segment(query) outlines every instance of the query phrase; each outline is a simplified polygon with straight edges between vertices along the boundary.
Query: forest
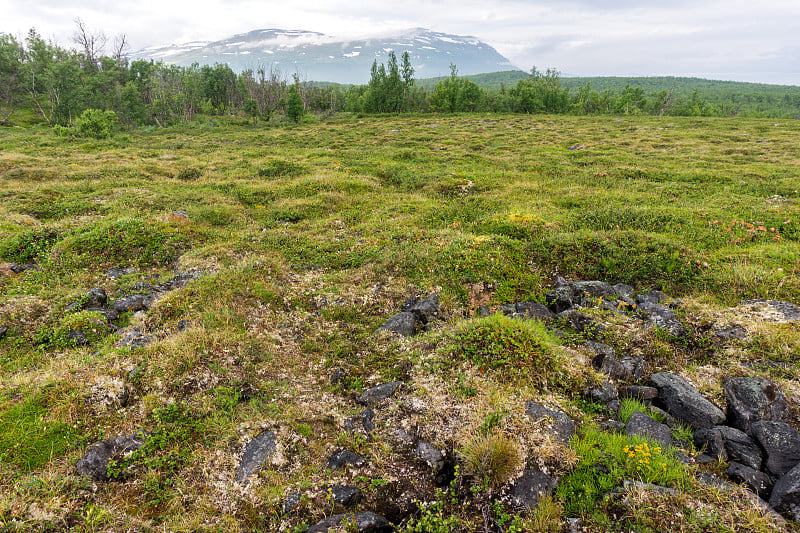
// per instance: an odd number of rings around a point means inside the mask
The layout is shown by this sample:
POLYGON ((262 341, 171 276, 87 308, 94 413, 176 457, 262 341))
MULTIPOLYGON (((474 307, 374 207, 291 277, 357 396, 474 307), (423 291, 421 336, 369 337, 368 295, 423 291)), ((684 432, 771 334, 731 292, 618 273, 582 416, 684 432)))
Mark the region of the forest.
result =
POLYGON ((451 65, 451 76, 430 80, 416 80, 408 51, 398 57, 391 51, 385 64, 374 61, 368 85, 344 85, 306 81, 271 67, 235 73, 227 64, 179 66, 127 58, 124 37, 108 55, 95 37, 80 26, 74 41, 78 49, 66 48, 46 40, 32 29, 23 41, 8 34, 0 34, 0 125, 43 123, 64 128, 78 126, 78 118, 90 111, 85 120, 97 126, 97 120, 124 126, 168 126, 192 120, 197 116, 237 116, 253 121, 278 119, 298 122, 306 115, 345 112, 366 114, 385 113, 460 113, 464 112, 543 113, 583 115, 734 116, 778 118, 800 118, 800 88, 753 84, 739 84, 687 78, 562 78, 557 70, 497 73, 467 77, 458 76, 457 65, 451 65))

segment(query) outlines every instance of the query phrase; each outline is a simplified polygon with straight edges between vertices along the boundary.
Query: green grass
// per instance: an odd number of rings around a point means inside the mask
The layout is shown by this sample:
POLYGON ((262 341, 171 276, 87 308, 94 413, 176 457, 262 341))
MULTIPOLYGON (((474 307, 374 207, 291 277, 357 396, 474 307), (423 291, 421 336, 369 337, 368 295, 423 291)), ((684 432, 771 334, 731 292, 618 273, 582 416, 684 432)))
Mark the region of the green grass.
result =
MULTIPOLYGON (((193 531, 214 525, 221 530, 290 530, 319 521, 327 511, 312 496, 313 489, 365 477, 390 480, 373 488, 363 509, 397 499, 412 485, 423 499, 435 501, 435 486, 428 470, 407 472, 408 457, 394 448, 386 424, 407 424, 444 450, 460 450, 466 429, 512 435, 529 460, 531 432, 523 401, 539 398, 589 422, 594 413, 578 413, 580 391, 597 378, 581 356, 539 324, 496 315, 471 321, 477 306, 543 300, 554 275, 634 284, 641 292, 657 286, 686 303, 677 311, 690 330, 682 343, 637 329, 634 317, 613 316, 606 334, 619 353, 640 352, 653 368, 700 375, 706 393, 719 400, 718 376, 741 372, 738 361, 791 363, 751 372, 790 384, 797 378, 799 335, 794 325, 747 322, 748 337, 713 351, 710 327, 743 319, 727 307, 757 297, 797 301, 800 246, 800 125, 794 122, 643 117, 629 118, 501 115, 337 117, 285 127, 218 118, 216 125, 199 122, 167 129, 139 128, 102 140, 68 139, 41 127, 0 131, 0 325, 10 329, 0 343, 0 521, 26 521, 33 504, 75 528, 193 531), (157 300, 145 316, 126 314, 114 326, 134 325, 154 335, 155 343, 140 350, 114 347, 119 336, 105 328, 95 313, 64 314, 64 308, 94 287, 103 287, 111 300, 189 269, 203 270, 205 276, 157 300), (120 465, 120 478, 93 491, 79 490, 73 467, 90 442, 145 429, 158 435, 135 462, 120 465), (412 297, 439 291, 444 319, 433 332, 406 340, 372 333, 412 297), (243 493, 229 484, 244 443, 266 427, 276 431, 282 452, 243 493), (377 417, 372 436, 343 433, 343 421, 363 410, 353 400, 367 387, 398 379, 407 384, 377 417), (325 467, 333 446, 350 445, 370 458, 369 471, 332 472, 325 467), (282 499, 294 490, 310 491, 297 515, 282 515, 282 499), (14 274, 6 263, 38 263, 38 271, 14 274), (88 333, 86 347, 67 342, 70 328, 88 333), (133 267, 135 272, 114 280, 104 272, 111 267, 133 267), (124 407, 110 393, 124 388, 130 395, 124 407), (338 368, 345 376, 335 384, 329 378, 338 368)), ((621 450, 630 441, 586 428, 577 441, 578 467, 565 469, 563 487, 533 522, 557 523, 562 507, 605 526, 618 510, 599 496, 626 476, 647 477, 627 464, 621 450), (597 462, 607 466, 606 475, 590 467, 597 462)), ((496 494, 461 486, 428 515, 466 530, 479 530, 496 494)), ((651 479, 686 492, 685 474, 665 458, 668 473, 651 479)), ((730 517, 742 509, 714 504, 730 517)), ((514 521, 497 510, 492 520, 514 521)))

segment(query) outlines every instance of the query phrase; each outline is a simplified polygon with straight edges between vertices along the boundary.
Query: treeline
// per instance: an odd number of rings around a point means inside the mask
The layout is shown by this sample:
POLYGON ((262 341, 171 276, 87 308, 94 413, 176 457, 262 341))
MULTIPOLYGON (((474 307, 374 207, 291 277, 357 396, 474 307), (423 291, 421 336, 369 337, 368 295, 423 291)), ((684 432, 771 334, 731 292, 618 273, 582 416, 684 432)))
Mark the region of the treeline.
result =
POLYGON ((696 88, 689 94, 664 89, 651 91, 630 84, 597 90, 591 82, 600 83, 602 78, 576 86, 571 78, 566 85, 556 70, 536 70, 507 86, 503 81, 489 89, 459 75, 456 66, 451 64, 451 75, 427 86, 416 83, 408 51, 399 58, 391 51, 386 64, 373 63, 369 84, 357 86, 301 82, 296 75, 289 81, 277 70, 258 69, 236 73, 226 64, 182 67, 142 60, 130 61, 125 56, 125 38, 118 39, 110 55, 104 53, 105 38, 87 32, 79 20, 75 51, 44 40, 32 29, 22 43, 12 36, 0 33, 0 124, 11 123, 15 111, 32 110, 51 126, 71 127, 86 110, 113 111, 121 124, 166 126, 191 120, 200 115, 233 115, 256 120, 286 119, 300 121, 305 113, 333 113, 343 111, 359 113, 435 112, 446 113, 473 112, 703 116, 734 116, 738 115, 800 118, 800 94, 764 92, 754 114, 751 103, 758 95, 727 93, 723 98, 709 99, 696 88))

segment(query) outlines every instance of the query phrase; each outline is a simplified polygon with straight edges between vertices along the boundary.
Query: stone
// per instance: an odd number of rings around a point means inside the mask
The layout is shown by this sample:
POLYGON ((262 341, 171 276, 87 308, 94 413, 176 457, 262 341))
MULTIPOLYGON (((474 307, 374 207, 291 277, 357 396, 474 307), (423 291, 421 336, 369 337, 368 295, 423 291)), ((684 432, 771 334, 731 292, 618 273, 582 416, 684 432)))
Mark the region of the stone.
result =
POLYGON ((343 385, 346 377, 346 373, 344 369, 340 368, 336 368, 331 375, 330 380, 331 385, 336 386, 341 384, 343 385))
POLYGON ((90 446, 85 454, 76 464, 76 469, 79 475, 86 475, 90 476, 97 481, 109 481, 107 469, 110 460, 127 455, 139 449, 144 443, 148 435, 147 433, 141 431, 130 435, 103 440, 95 443, 90 446))
POLYGON ((666 425, 658 422, 646 414, 636 411, 632 415, 626 426, 626 436, 637 436, 655 441, 664 450, 672 444, 672 440, 670 428, 666 425))
POLYGON ((789 471, 776 482, 772 490, 769 503, 776 511, 797 522, 800 522, 800 464, 789 471))
POLYGON ((624 364, 616 359, 614 349, 607 345, 592 341, 588 341, 583 345, 596 354, 592 361, 593 366, 602 373, 614 379, 622 381, 627 381, 633 379, 636 368, 636 359, 629 358, 628 364, 624 364))
POLYGON ((405 337, 413 336, 415 332, 416 321, 414 313, 405 311, 397 314, 390 318, 384 325, 379 328, 376 332, 385 331, 393 332, 405 337))
POLYGON ((521 477, 514 481, 511 487, 510 492, 511 499, 515 506, 530 509, 537 509, 540 499, 551 494, 558 484, 559 478, 543 471, 537 468, 532 469, 525 469, 521 477))
POLYGON ((72 342, 76 346, 83 346, 88 344, 89 342, 87 335, 83 331, 77 330, 69 330, 67 334, 68 340, 72 342))
POLYGON ((543 423, 551 425, 552 433, 558 440, 564 444, 568 444, 570 440, 575 434, 576 430, 574 421, 564 412, 549 409, 532 401, 527 401, 525 405, 526 413, 533 419, 535 423, 543 423))
POLYGON ((416 321, 424 325, 439 317, 439 294, 436 293, 418 301, 407 310, 413 314, 416 321))
POLYGON ((137 328, 130 326, 119 331, 121 338, 117 343, 117 347, 128 347, 133 350, 142 348, 153 342, 153 338, 151 335, 147 335, 137 328))
POLYGON ((606 420, 601 423, 600 426, 601 429, 608 432, 620 434, 625 432, 626 424, 622 422, 614 420, 606 420))
POLYGON ((735 325, 715 331, 712 337, 717 343, 723 343, 734 340, 742 340, 746 335, 746 331, 742 326, 735 325))
POLYGON ((784 316, 783 317, 784 321, 794 322, 795 321, 800 321, 800 307, 792 303, 774 300, 760 299, 752 299, 750 300, 743 300, 740 304, 747 305, 758 303, 759 304, 765 304, 784 316))
POLYGON ((477 310, 478 316, 482 318, 490 317, 491 313, 489 307, 485 305, 480 305, 477 310))
POLYGON ((616 388, 610 382, 603 382, 600 384, 590 388, 586 391, 585 396, 587 399, 593 402, 605 404, 611 401, 618 399, 618 394, 616 388))
POLYGON ((9 267, 12 272, 19 274, 28 271, 32 271, 39 270, 39 266, 34 263, 28 263, 21 265, 15 263, 11 263, 9 267))
POLYGON ((364 457, 356 453, 349 450, 344 449, 336 452, 330 456, 328 463, 328 468, 333 469, 339 469, 349 465, 359 466, 364 465, 366 461, 364 457))
POLYGON ((105 306, 107 301, 107 296, 106 292, 103 288, 97 287, 92 289, 86 294, 85 299, 83 305, 84 308, 94 307, 95 308, 101 308, 105 306))
POLYGON ((7 326, 4 326, 0 327, 0 340, 1 340, 5 337, 9 330, 9 327, 7 326))
POLYGON ((663 330, 673 336, 681 336, 685 333, 685 329, 682 323, 678 320, 673 311, 662 305, 654 304, 647 302, 640 304, 637 310, 637 314, 646 319, 645 328, 654 328, 663 330))
POLYGON ((586 300, 603 299, 608 299, 615 298, 617 294, 613 287, 608 283, 600 281, 577 281, 572 284, 574 293, 580 304, 586 306, 589 302, 586 300))
POLYGON ((136 268, 129 267, 127 268, 111 268, 105 271, 105 274, 112 278, 118 278, 123 276, 132 274, 136 272, 136 268))
POLYGON ((658 290, 653 289, 646 294, 637 295, 636 299, 637 303, 642 304, 659 304, 667 298, 666 294, 658 290))
POLYGON ((770 477, 766 474, 758 470, 743 464, 736 462, 730 462, 727 472, 730 479, 736 483, 744 484, 752 492, 756 493, 762 498, 768 498, 773 487, 773 483, 770 477))
POLYGON ((778 478, 783 476, 800 462, 800 433, 785 422, 765 421, 751 423, 752 435, 762 448, 766 455, 764 466, 764 471, 778 478))
POLYGON ((368 389, 363 393, 361 397, 356 400, 359 404, 370 406, 376 405, 382 401, 394 395, 403 384, 402 380, 375 386, 368 389))
POLYGON ((239 466, 236 472, 236 480, 241 483, 246 481, 263 466, 263 464, 272 458, 276 451, 276 437, 274 433, 266 429, 257 435, 245 446, 239 466))
POLYGON ((283 514, 288 514, 295 510, 300 503, 302 498, 302 494, 298 492, 294 492, 285 497, 283 504, 283 514))
POLYGON ((619 359, 619 363, 628 371, 635 380, 639 380, 643 378, 646 373, 648 368, 648 364, 643 357, 635 357, 627 356, 619 359))
POLYGON ((593 318, 587 315, 571 309, 559 313, 557 317, 564 319, 573 328, 578 332, 583 334, 587 338, 596 341, 602 338, 605 327, 593 318))
POLYGON ((546 306, 542 304, 534 302, 521 302, 516 304, 515 305, 515 313, 521 315, 521 318, 530 319, 545 322, 549 322, 555 319, 556 315, 546 306))
POLYGON ((116 310, 108 308, 98 307, 90 307, 85 309, 86 311, 93 312, 97 312, 103 315, 103 316, 107 322, 113 322, 119 318, 119 314, 116 310))
POLYGON ((651 384, 657 388, 659 392, 658 402, 666 411, 679 420, 685 423, 695 430, 712 427, 723 423, 725 416, 721 410, 705 398, 684 379, 674 374, 666 372, 653 373, 650 377, 651 384))
POLYGON ((373 421, 374 417, 374 412, 370 409, 366 409, 357 416, 349 417, 344 420, 344 426, 347 431, 352 432, 359 432, 363 431, 366 435, 370 433, 376 428, 373 421))
POLYGON ((332 516, 321 521, 307 529, 305 533, 327 533, 331 530, 334 530, 346 523, 348 527, 347 531, 357 533, 390 533, 395 530, 394 526, 384 518, 374 513, 368 511, 354 514, 341 514, 332 516))
POLYGON ((113 307, 118 313, 122 313, 131 311, 134 312, 142 310, 146 310, 149 306, 148 295, 140 294, 133 295, 120 298, 115 301, 113 307))
POLYGON ((655 387, 632 385, 620 387, 618 392, 621 399, 634 399, 646 402, 652 401, 658 397, 658 391, 655 387))
POLYGON ((414 449, 414 455, 425 462, 428 466, 436 472, 444 468, 445 464, 445 456, 441 451, 427 441, 419 440, 414 449))
POLYGON ((334 485, 327 488, 327 493, 331 495, 335 504, 340 505, 346 509, 353 507, 362 501, 363 497, 361 490, 354 486, 340 485, 334 485))
POLYGON ((554 289, 546 293, 545 300, 546 305, 553 313, 558 314, 573 307, 574 290, 571 284, 567 283, 558 283, 554 289))
POLYGON ((633 298, 635 292, 634 287, 623 283, 620 283, 613 285, 614 291, 618 296, 628 298, 633 298))
POLYGON ((694 442, 697 447, 705 450, 707 454, 726 460, 737 462, 754 469, 760 470, 763 460, 763 454, 758 444, 742 431, 728 426, 715 426, 715 427, 698 430, 694 435, 694 442))
POLYGON ((754 377, 731 377, 723 380, 723 390, 727 404, 727 424, 740 429, 746 433, 750 433, 750 427, 753 422, 768 420, 782 422, 788 422, 789 416, 787 403, 784 395, 772 382, 764 378, 754 377))

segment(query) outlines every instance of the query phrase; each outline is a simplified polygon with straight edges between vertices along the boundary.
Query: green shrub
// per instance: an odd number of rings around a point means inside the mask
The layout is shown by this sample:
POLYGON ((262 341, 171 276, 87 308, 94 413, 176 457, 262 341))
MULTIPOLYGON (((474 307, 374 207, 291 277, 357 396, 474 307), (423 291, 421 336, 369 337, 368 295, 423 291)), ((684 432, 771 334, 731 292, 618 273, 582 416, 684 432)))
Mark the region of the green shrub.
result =
POLYGON ((307 170, 304 166, 294 162, 277 159, 270 161, 266 166, 258 169, 257 173, 259 177, 294 177, 299 176, 306 172, 307 170))
POLYGON ((79 135, 83 137, 91 137, 101 139, 107 138, 111 136, 118 121, 116 113, 112 111, 103 111, 96 109, 87 109, 82 114, 75 122, 75 128, 79 135))
POLYGON ((54 229, 44 227, 26 231, 20 234, 8 237, 0 242, 0 258, 10 262, 25 263, 33 262, 39 258, 45 256, 50 249, 58 239, 59 235, 54 229))

